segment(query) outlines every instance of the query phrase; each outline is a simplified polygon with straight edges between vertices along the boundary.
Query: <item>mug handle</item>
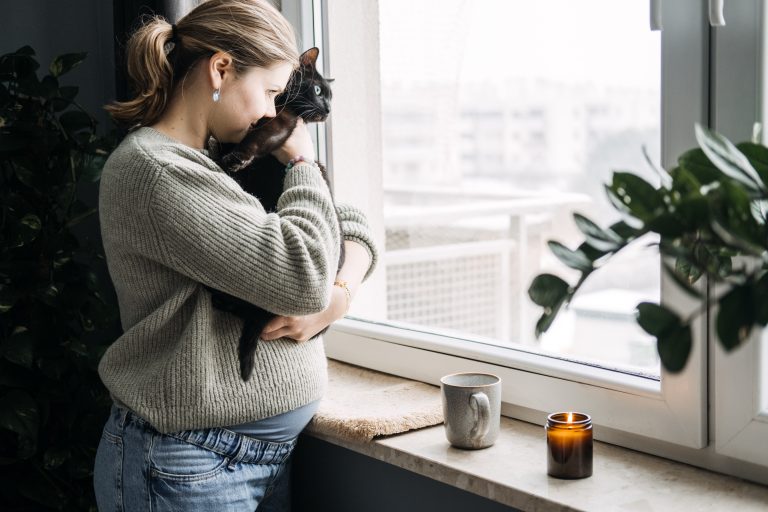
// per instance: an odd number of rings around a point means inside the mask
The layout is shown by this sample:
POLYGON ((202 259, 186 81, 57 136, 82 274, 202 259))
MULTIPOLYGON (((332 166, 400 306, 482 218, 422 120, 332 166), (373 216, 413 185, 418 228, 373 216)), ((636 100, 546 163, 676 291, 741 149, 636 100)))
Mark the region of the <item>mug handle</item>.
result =
POLYGON ((469 401, 470 406, 475 414, 475 423, 470 433, 470 436, 473 441, 478 441, 488 434, 490 423, 490 405, 488 397, 485 393, 479 392, 471 394, 469 401))

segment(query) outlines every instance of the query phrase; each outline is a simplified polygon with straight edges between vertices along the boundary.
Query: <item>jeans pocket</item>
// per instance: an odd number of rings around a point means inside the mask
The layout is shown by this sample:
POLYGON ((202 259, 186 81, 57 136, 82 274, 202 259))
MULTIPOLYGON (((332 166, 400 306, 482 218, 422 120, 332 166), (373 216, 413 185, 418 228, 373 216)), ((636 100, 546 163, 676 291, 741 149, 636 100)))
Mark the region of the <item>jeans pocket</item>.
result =
POLYGON ((152 436, 152 441, 150 451, 150 473, 152 477, 178 482, 198 482, 214 478, 229 464, 229 458, 217 453, 171 436, 155 432, 152 436))
POLYGON ((122 484, 123 456, 123 441, 121 437, 109 431, 105 428, 98 446, 94 464, 94 474, 93 479, 94 489, 98 510, 102 512, 121 512, 123 509, 122 484))

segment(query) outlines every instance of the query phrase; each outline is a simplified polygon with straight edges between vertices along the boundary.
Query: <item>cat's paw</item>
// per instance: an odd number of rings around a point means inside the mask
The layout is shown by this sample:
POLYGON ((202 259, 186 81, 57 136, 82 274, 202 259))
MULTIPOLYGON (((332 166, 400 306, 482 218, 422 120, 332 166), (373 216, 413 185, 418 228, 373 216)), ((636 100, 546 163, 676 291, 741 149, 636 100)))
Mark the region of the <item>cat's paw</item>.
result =
POLYGON ((252 162, 253 158, 245 155, 239 152, 232 152, 222 157, 222 168, 228 172, 236 172, 241 170, 246 167, 252 162))

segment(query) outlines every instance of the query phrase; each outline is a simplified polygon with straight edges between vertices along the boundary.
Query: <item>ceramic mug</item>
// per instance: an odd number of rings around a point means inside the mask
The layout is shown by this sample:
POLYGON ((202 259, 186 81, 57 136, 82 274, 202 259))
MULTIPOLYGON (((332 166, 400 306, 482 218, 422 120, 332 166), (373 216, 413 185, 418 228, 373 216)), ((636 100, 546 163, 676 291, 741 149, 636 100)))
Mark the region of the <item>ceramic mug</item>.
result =
POLYGON ((496 375, 484 373, 457 373, 441 377, 441 390, 446 437, 452 446, 469 449, 477 449, 489 447, 496 441, 499 432, 501 400, 501 379, 496 375))

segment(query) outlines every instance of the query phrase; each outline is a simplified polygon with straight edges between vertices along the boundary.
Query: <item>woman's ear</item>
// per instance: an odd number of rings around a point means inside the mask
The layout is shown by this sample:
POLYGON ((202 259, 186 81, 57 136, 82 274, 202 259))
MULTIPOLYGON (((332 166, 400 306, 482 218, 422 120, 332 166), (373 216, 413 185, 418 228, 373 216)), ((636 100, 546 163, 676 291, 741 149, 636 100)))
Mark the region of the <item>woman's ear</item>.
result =
POLYGON ((220 51, 215 53, 209 58, 208 65, 208 73, 213 89, 220 89, 223 82, 234 78, 234 71, 235 71, 233 59, 229 53, 220 51))

